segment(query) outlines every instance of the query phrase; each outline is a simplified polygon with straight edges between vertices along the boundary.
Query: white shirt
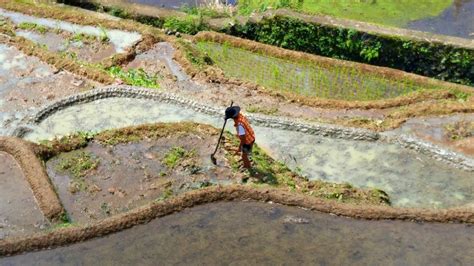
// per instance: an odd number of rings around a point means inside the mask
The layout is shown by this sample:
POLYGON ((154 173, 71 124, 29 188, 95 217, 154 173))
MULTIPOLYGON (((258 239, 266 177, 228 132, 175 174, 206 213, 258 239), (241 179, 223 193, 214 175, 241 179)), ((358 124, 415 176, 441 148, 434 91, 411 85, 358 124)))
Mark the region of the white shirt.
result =
POLYGON ((242 136, 246 134, 244 127, 240 124, 238 124, 237 129, 237 134, 238 136, 242 136))

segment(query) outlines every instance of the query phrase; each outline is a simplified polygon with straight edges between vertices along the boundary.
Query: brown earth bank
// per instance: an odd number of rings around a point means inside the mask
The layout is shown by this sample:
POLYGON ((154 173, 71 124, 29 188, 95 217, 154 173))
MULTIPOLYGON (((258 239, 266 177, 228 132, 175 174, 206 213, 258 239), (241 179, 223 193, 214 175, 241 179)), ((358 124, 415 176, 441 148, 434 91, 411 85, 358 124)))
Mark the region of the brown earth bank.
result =
POLYGON ((31 235, 32 233, 41 231, 43 229, 48 227, 49 223, 43 215, 36 202, 35 198, 25 177, 22 172, 20 167, 12 156, 4 152, 0 152, 0 193, 1 197, 0 204, 0 239, 4 239, 10 237, 31 235))
POLYGON ((148 222, 152 219, 174 213, 196 205, 220 201, 239 201, 244 200, 267 201, 290 206, 297 206, 316 211, 357 218, 377 220, 384 219, 394 219, 424 222, 459 222, 474 223, 474 213, 468 210, 456 209, 441 211, 406 209, 399 209, 383 206, 363 206, 339 203, 306 196, 290 191, 272 188, 266 188, 237 185, 230 186, 216 186, 189 192, 171 199, 164 201, 150 203, 149 205, 137 208, 129 212, 105 219, 96 223, 84 226, 75 226, 64 228, 48 233, 37 234, 26 238, 9 239, 0 241, 0 255, 5 256, 13 255, 25 252, 55 247, 70 244, 105 235, 148 222))
POLYGON ((26 178, 40 208, 44 215, 49 219, 55 220, 60 218, 64 211, 60 202, 52 186, 41 161, 37 157, 32 148, 31 143, 17 138, 4 137, 0 137, 0 150, 11 155, 19 164, 23 172, 23 174, 26 178))

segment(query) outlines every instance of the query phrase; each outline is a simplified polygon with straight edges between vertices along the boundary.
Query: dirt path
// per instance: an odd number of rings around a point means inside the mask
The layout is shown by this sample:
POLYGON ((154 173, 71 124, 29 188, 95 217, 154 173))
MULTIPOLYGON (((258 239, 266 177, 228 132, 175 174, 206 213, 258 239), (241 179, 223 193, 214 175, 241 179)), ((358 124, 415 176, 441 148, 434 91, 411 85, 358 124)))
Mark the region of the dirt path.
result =
POLYGON ((470 265, 474 260, 474 250, 473 227, 461 224, 441 224, 386 221, 368 221, 349 219, 285 206, 247 202, 229 202, 204 205, 185 210, 109 236, 69 246, 0 259, 0 263, 11 265, 22 265, 34 263, 38 265, 57 265, 66 263, 103 264, 123 264, 138 263, 144 265, 155 265, 157 260, 164 264, 248 264, 271 265, 277 264, 374 265, 388 264, 407 265, 470 265))
POLYGON ((36 202, 29 185, 19 166, 11 156, 3 152, 0 152, 0 193, 1 197, 0 204, 0 240, 10 237, 26 236, 49 227, 47 220, 43 215, 36 202))

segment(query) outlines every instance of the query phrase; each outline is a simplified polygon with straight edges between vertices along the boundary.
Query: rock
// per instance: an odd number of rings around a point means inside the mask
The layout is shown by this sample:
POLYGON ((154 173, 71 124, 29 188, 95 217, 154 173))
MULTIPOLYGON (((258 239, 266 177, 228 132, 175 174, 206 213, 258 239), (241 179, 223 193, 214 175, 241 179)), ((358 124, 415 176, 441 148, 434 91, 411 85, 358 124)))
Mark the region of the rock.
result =
POLYGON ((290 215, 286 215, 284 219, 284 223, 301 224, 308 224, 309 222, 310 221, 304 218, 290 215))
POLYGON ((77 87, 78 87, 84 84, 85 83, 84 80, 80 79, 76 79, 78 80, 74 80, 70 83, 73 85, 77 87))
POLYGON ((107 191, 112 194, 115 194, 116 190, 116 188, 112 187, 110 187, 110 189, 109 187, 107 191))

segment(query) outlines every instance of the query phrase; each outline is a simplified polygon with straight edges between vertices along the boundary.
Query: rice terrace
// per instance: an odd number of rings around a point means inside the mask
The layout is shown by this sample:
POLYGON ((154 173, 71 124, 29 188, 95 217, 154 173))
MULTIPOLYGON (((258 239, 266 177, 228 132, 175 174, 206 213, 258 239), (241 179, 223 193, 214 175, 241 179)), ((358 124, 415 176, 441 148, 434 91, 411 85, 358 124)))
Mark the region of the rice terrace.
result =
POLYGON ((0 0, 0 265, 378 265, 474 265, 474 0, 338 0, 72 0, 52 1, 30 0, 0 0))

